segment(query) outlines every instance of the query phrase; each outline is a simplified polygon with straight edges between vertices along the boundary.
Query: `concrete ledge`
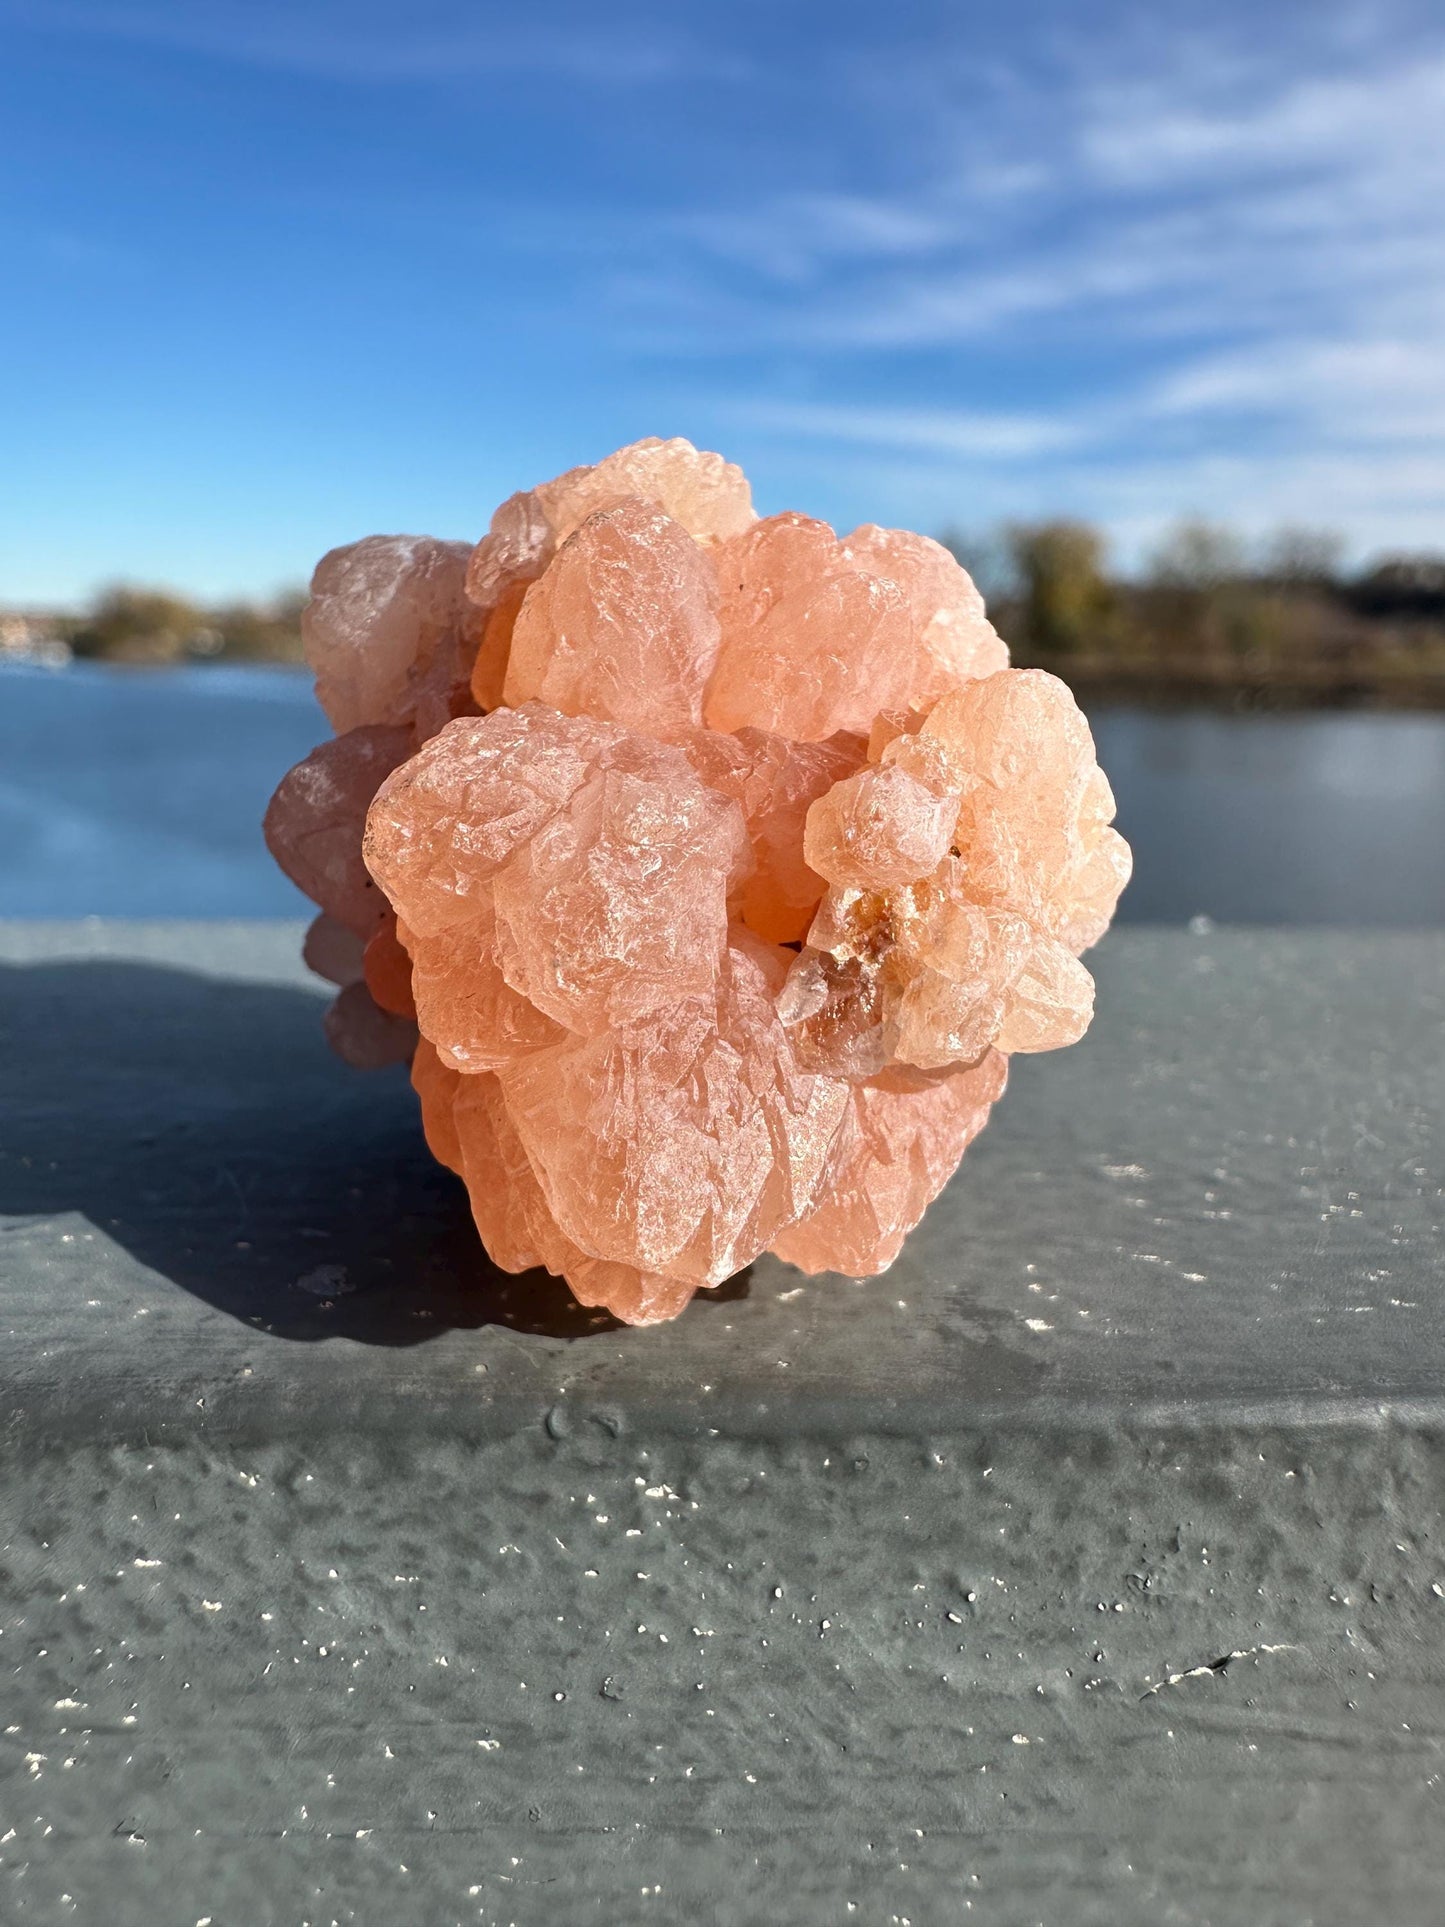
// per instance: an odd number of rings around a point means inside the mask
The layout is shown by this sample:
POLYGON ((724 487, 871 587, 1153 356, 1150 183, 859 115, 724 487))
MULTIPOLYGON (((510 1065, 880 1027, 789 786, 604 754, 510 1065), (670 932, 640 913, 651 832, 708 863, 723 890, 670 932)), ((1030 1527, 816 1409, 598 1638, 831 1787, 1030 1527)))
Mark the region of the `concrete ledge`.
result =
POLYGON ((0 1909, 7 1919, 243 1923, 315 1921, 1027 1921, 1434 1925, 1445 1886, 1445 1306, 1441 1192, 1445 1056, 1445 937, 1119 933, 1098 954, 1100 1017, 1080 1048, 1021 1063, 995 1121, 892 1274, 868 1285, 803 1280, 770 1260, 660 1332, 626 1333, 480 1261, 457 1186, 426 1159, 403 1080, 354 1076, 327 1056, 292 926, 0 926, 1 1665, 6 1686, 0 1777, 0 1909))

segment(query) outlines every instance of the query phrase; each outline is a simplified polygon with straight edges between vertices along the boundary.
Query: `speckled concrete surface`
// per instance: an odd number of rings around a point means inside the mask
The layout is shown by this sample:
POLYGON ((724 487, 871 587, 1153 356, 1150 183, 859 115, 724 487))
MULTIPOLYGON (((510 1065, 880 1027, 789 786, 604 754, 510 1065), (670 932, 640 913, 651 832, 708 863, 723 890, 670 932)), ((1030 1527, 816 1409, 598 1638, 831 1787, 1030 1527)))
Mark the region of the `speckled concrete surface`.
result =
POLYGON ((898 1268, 870 1286, 804 1280, 769 1262, 665 1331, 629 1334, 568 1309, 561 1293, 486 1275, 453 1184, 427 1164, 400 1080, 357 1078, 326 1058, 290 930, 271 926, 0 928, 0 1546, 0 1917, 106 1923, 579 1922, 1190 1923, 1192 1927, 1436 1927, 1445 1891, 1445 1302, 1441 1226, 1445 938, 1120 934, 1099 953, 1100 1020, 1078 1051, 1030 1064, 898 1268))

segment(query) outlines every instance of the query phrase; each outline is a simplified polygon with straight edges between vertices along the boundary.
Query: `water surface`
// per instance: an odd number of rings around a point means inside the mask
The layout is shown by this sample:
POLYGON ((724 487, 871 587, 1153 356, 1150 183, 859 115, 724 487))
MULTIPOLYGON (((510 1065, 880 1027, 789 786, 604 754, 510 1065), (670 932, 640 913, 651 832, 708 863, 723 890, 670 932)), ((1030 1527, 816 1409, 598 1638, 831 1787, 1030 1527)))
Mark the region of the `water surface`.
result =
POLYGON ((1135 849, 1135 877, 1121 904, 1121 916, 1134 921, 1176 921, 1200 913, 1231 922, 1432 926, 1445 925, 1445 715, 1317 712, 1231 715, 1105 709, 1091 717, 1102 762, 1116 790, 1119 825, 1135 849))
MULTIPOLYGON (((259 822, 274 784, 327 730, 303 671, 212 667, 159 671, 117 671, 82 665, 59 671, 0 668, 0 917, 303 915, 307 904, 274 867, 260 838, 259 822)), ((1120 825, 1136 849, 1136 875, 1120 907, 1125 920, 1181 922, 1201 913, 1223 922, 1445 925, 1445 716, 1326 713, 1234 716, 1113 709, 1092 716, 1101 756, 1118 796, 1120 825)))
POLYGON ((277 870, 260 837, 260 817, 280 775, 329 731, 303 671, 212 666, 175 670, 110 670, 82 665, 60 670, 0 669, 0 915, 24 917, 118 916, 147 917, 295 916, 306 913, 307 902, 277 870))

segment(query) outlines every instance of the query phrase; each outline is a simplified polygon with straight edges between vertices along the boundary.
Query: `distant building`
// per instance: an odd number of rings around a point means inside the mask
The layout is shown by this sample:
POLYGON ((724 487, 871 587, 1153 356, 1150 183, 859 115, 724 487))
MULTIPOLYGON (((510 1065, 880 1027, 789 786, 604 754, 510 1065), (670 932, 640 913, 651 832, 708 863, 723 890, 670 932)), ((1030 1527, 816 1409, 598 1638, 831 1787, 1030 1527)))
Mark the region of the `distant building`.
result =
POLYGON ((1426 553, 1386 557, 1359 580, 1355 588, 1355 599, 1361 609, 1370 614, 1445 618, 1445 556, 1426 553))
POLYGON ((0 614, 0 662, 26 663, 53 668, 63 667, 72 660, 72 652, 68 643, 53 633, 44 619, 22 614, 0 614))

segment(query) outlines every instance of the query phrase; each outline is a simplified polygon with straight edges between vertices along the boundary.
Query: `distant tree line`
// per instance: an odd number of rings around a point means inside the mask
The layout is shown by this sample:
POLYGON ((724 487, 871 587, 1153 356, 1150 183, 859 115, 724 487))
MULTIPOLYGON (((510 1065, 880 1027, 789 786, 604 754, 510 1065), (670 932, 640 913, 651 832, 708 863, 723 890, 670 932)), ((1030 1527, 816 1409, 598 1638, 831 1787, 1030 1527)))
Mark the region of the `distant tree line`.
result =
POLYGON ((300 615, 306 599, 304 592, 287 593, 267 603, 233 602, 206 607, 166 590, 119 586, 102 591, 88 609, 77 616, 53 618, 51 629, 76 657, 136 664, 162 664, 211 660, 297 662, 301 660, 300 615))
MULTIPOLYGON (((1076 684, 1232 689, 1247 686, 1392 693, 1445 703, 1445 554, 1392 554, 1353 574, 1342 570, 1340 540, 1325 530, 1285 527, 1255 546, 1221 525, 1195 518, 1175 524, 1132 576, 1111 569, 1103 535, 1085 522, 1062 518, 1009 524, 982 536, 949 529, 941 538, 973 575, 1017 661, 1053 668, 1076 684)), ((204 605, 164 589, 117 585, 101 592, 83 613, 43 619, 39 632, 52 645, 81 658, 139 664, 223 661, 298 662, 303 590, 267 601, 204 605)))
POLYGON ((1055 668, 1076 682, 1124 680, 1192 685, 1282 684, 1304 689, 1428 682, 1445 691, 1445 555, 1388 555, 1357 574, 1342 571, 1340 540, 1327 531, 1286 527, 1254 547, 1226 527, 1191 517, 1174 526, 1131 578, 1111 572, 1102 534, 1084 522, 1063 519, 1011 524, 980 538, 951 530, 941 538, 975 578, 1017 661, 1055 668))

